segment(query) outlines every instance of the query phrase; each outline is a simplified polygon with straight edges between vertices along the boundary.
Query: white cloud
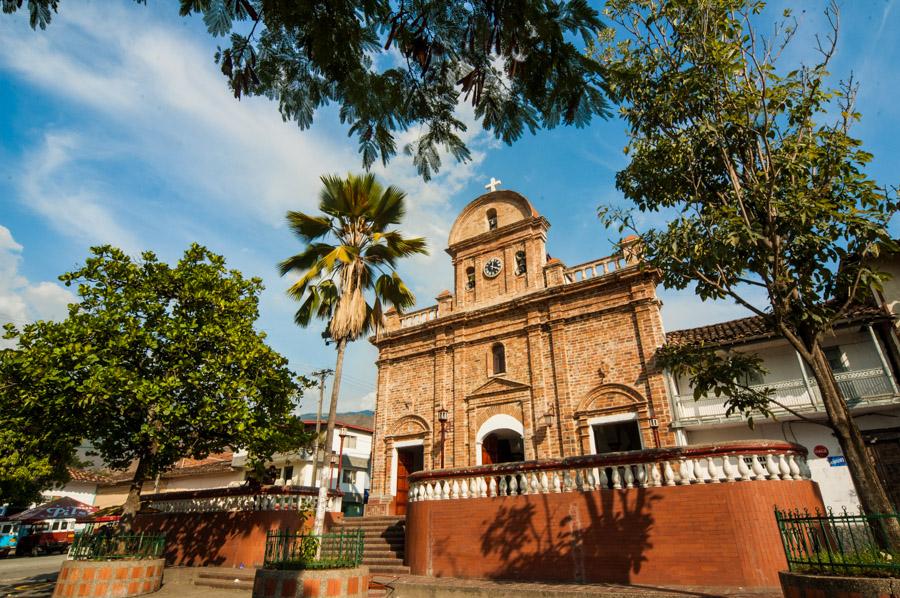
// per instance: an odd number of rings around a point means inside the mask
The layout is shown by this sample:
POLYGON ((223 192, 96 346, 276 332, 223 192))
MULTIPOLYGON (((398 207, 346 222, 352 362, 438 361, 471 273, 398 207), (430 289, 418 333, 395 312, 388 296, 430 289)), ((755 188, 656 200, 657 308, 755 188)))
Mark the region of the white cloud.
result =
MULTIPOLYGON (((61 285, 46 281, 33 283, 20 273, 22 245, 15 241, 10 230, 0 224, 0 323, 12 323, 20 325, 39 319, 63 319, 66 315, 66 305, 74 300, 74 296, 61 285)), ((7 342, 0 340, 0 346, 8 346, 7 342)))

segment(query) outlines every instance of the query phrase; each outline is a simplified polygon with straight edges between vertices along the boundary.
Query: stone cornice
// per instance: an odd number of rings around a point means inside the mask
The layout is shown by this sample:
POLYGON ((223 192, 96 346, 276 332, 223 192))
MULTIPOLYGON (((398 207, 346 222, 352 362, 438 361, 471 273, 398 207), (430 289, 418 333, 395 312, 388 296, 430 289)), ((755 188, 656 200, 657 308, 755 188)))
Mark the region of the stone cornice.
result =
POLYGON ((539 227, 543 236, 550 227, 550 222, 542 216, 536 216, 529 219, 523 219, 487 232, 463 240, 449 246, 445 250, 450 256, 455 258, 460 252, 472 247, 481 246, 489 246, 492 241, 510 234, 520 232, 539 227))
MULTIPOLYGON (((558 300, 563 296, 571 296, 594 293, 599 288, 642 276, 647 276, 648 272, 636 266, 631 266, 606 275, 579 282, 541 289, 497 303, 475 309, 453 312, 418 325, 393 330, 374 337, 370 337, 370 341, 377 347, 389 345, 398 340, 433 333, 438 329, 484 318, 489 318, 514 308, 528 308, 558 300)), ((645 304, 659 304, 658 299, 654 296, 640 299, 630 299, 620 305, 599 307, 591 312, 566 316, 550 317, 541 321, 538 325, 554 324, 591 317, 595 314, 617 309, 628 309, 645 304)), ((454 341, 448 344, 459 345, 460 341, 454 341)), ((530 322, 529 327, 536 325, 530 322)))

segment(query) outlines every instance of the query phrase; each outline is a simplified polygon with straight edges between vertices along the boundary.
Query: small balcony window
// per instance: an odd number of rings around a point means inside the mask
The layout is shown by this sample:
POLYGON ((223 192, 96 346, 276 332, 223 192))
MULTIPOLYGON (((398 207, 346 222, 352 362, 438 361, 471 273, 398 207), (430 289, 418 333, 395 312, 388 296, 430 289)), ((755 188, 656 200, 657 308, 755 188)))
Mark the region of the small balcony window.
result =
POLYGON ((475 271, 474 267, 468 267, 466 270, 466 289, 470 291, 475 289, 475 271))

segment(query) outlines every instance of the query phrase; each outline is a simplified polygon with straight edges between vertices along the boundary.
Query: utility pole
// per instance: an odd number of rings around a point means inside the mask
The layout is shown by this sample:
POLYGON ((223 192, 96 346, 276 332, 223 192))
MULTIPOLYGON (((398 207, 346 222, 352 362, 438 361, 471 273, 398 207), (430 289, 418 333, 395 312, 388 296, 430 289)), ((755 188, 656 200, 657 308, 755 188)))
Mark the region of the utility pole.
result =
POLYGON ((320 438, 321 420, 321 414, 324 396, 325 384, 326 378, 335 372, 331 369, 321 369, 313 372, 311 375, 319 379, 319 398, 316 416, 316 425, 315 432, 316 436, 315 445, 316 448, 313 460, 313 472, 312 483, 315 488, 318 479, 319 459, 321 444, 320 438))

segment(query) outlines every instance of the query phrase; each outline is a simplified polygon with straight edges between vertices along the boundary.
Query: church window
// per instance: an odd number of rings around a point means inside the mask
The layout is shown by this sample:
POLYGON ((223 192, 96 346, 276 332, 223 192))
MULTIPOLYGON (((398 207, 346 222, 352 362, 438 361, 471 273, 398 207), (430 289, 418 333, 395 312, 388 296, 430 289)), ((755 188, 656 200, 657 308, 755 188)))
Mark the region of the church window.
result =
POLYGON ((498 226, 498 222, 497 213, 495 209, 489 209, 487 212, 487 219, 489 230, 495 230, 498 226))
POLYGON ((515 275, 521 275, 525 274, 527 269, 526 260, 526 256, 525 251, 520 250, 516 252, 515 257, 515 275))
POLYGON ((466 287, 467 290, 474 290, 475 286, 475 271, 474 267, 468 267, 466 270, 466 280, 467 278, 466 287))
POLYGON ((502 343, 497 343, 493 345, 491 350, 492 354, 493 375, 501 374, 506 372, 505 353, 505 349, 502 343))

